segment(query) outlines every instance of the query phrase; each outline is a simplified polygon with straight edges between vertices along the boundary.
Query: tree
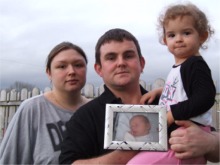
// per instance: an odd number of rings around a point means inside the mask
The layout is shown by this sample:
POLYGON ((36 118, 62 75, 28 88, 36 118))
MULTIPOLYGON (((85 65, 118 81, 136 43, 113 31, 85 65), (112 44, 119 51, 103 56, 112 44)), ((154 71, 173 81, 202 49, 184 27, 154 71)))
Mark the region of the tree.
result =
POLYGON ((18 90, 16 91, 21 91, 21 89, 26 88, 28 91, 33 89, 35 86, 35 85, 23 82, 18 81, 17 80, 14 84, 10 85, 9 90, 14 89, 18 90))

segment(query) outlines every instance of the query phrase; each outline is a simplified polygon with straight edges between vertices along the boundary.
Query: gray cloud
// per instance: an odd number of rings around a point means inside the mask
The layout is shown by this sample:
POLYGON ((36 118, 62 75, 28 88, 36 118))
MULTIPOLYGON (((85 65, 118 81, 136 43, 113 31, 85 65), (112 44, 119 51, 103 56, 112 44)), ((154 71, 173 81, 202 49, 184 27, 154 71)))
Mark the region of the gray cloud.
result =
MULTIPOLYGON (((50 85, 45 72, 45 61, 48 53, 56 44, 65 41, 70 41, 81 46, 85 51, 89 60, 87 78, 87 82, 95 84, 97 86, 101 85, 102 81, 100 77, 96 74, 93 68, 94 60, 94 49, 97 39, 108 29, 117 27, 124 28, 133 33, 138 39, 141 46, 143 55, 146 59, 146 66, 141 78, 148 83, 152 83, 157 77, 165 78, 174 62, 172 55, 167 50, 167 48, 159 43, 156 28, 157 18, 160 12, 164 7, 172 2, 177 2, 174 0, 159 0, 151 1, 141 0, 137 1, 133 0, 113 0, 109 1, 97 0, 82 0, 78 1, 66 0, 61 1, 57 0, 25 0, 21 1, 17 0, 1 0, 0 3, 1 8, 0 13, 1 24, 0 29, 0 89, 8 87, 16 81, 22 81, 33 84, 41 88, 43 88, 50 85)), ((220 59, 219 54, 220 50, 219 46, 220 36, 220 23, 218 20, 219 12, 217 0, 213 0, 211 3, 206 0, 193 0, 190 2, 194 3, 207 13, 209 19, 216 31, 214 38, 210 40, 208 44, 209 48, 205 51, 201 51, 201 53, 209 65, 212 71, 214 80, 219 84, 219 69, 220 59)))

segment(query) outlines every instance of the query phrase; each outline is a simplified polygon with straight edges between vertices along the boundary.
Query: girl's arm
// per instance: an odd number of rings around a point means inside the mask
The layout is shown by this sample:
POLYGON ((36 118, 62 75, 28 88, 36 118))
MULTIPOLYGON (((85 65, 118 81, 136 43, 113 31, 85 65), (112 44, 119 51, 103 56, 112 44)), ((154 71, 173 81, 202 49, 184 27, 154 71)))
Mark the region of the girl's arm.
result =
POLYGON ((150 104, 151 104, 158 96, 159 98, 162 93, 163 89, 163 87, 159 87, 161 88, 157 88, 151 91, 150 91, 142 96, 141 101, 140 99, 140 104, 147 104, 145 103, 150 104))

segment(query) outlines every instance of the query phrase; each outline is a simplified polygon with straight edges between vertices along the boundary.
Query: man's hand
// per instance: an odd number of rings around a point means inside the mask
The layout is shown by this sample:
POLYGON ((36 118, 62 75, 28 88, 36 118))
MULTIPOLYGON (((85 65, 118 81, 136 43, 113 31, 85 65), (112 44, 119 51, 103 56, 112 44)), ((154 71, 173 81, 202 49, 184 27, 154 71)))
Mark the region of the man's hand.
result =
POLYGON ((178 129, 174 131, 171 133, 171 137, 169 140, 170 146, 171 144, 171 149, 175 152, 175 156, 180 159, 185 159, 208 155, 207 156, 208 161, 219 161, 219 134, 211 133, 209 133, 201 129, 200 127, 193 123, 189 121, 176 121, 176 124, 182 127, 182 129, 178 129))

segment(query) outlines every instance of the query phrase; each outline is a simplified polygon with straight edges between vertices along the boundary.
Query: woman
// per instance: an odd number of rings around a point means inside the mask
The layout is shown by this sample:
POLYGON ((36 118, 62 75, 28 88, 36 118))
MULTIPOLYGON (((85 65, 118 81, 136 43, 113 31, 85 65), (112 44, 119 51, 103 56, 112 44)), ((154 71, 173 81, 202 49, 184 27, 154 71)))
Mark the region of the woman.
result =
POLYGON ((62 42, 53 48, 49 54, 47 59, 46 72, 52 84, 52 89, 51 91, 38 96, 33 97, 24 101, 20 106, 10 123, 0 147, 0 164, 58 164, 58 159, 60 152, 60 144, 63 138, 65 131, 65 124, 79 107, 88 102, 88 99, 81 95, 81 90, 85 84, 86 80, 87 62, 87 58, 83 50, 79 47, 69 42, 62 42))

